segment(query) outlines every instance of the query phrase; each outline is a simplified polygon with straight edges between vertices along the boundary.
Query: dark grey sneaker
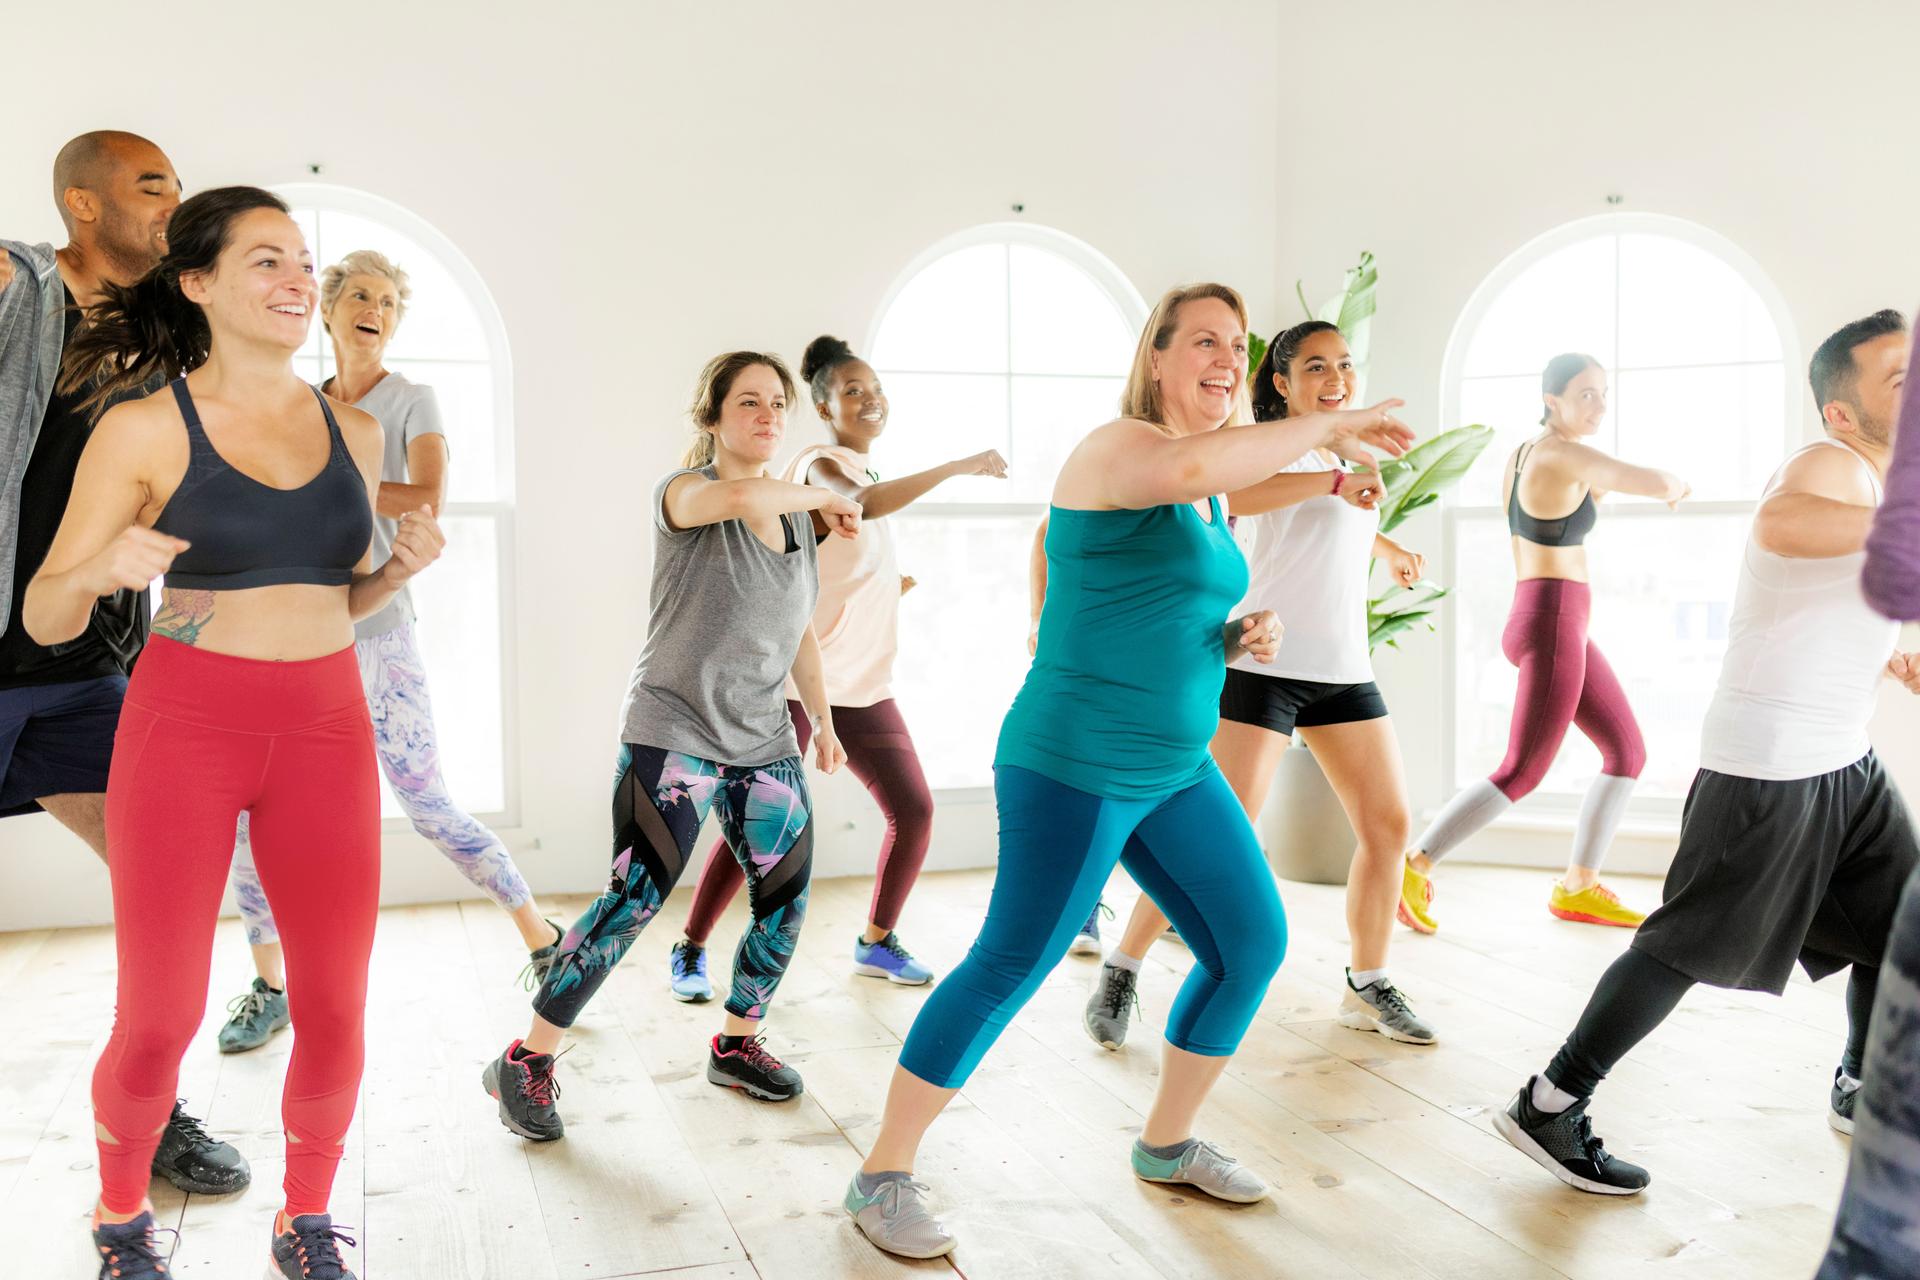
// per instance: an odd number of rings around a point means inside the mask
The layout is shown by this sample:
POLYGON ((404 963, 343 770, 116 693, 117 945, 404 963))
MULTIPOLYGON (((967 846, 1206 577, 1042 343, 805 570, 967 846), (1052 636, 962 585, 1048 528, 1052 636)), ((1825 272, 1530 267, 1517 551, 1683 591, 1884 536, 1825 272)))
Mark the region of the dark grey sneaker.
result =
POLYGON ((151 1211, 145 1211, 125 1224, 96 1224, 93 1229, 93 1242, 102 1260, 97 1280, 163 1280, 172 1275, 168 1260, 171 1250, 162 1252, 155 1239, 156 1230, 151 1211))
POLYGON ((1117 1050, 1125 1043, 1131 1014, 1140 1008, 1136 990, 1137 972, 1103 962, 1098 980, 1089 998, 1083 1014, 1083 1025, 1092 1039, 1110 1051, 1117 1050))
POLYGON ((522 969, 520 979, 523 990, 534 991, 543 984, 557 956, 565 935, 563 929, 551 919, 544 920, 554 932, 554 938, 552 942, 529 953, 529 961, 522 969))
POLYGON ((1494 1127, 1507 1141, 1568 1185, 1591 1193, 1609 1195, 1635 1195, 1651 1183, 1646 1169, 1611 1156, 1593 1130, 1586 1111, 1591 1099, 1582 1099, 1560 1113, 1544 1113, 1531 1104, 1532 1078, 1518 1092, 1505 1110, 1493 1116, 1494 1127))
POLYGON ((798 1097, 804 1090, 800 1072, 784 1064, 767 1049, 762 1036, 749 1037, 736 1050, 722 1050, 717 1034, 711 1041, 707 1078, 711 1083, 740 1090, 759 1100, 779 1102, 798 1097))
POLYGON ((483 1087, 498 1103, 498 1115, 503 1125, 516 1134, 533 1141, 554 1141, 564 1136, 564 1126, 555 1105, 560 1089, 554 1073, 557 1056, 545 1054, 518 1055, 523 1043, 517 1039, 483 1070, 483 1087))
POLYGON ((291 1024, 286 992, 271 988, 263 978, 256 977, 247 993, 230 1002, 227 1007, 231 1016, 218 1033, 217 1043, 220 1053, 231 1054, 253 1050, 267 1043, 273 1034, 291 1024))
POLYGON ((1397 1042, 1425 1045, 1434 1044, 1437 1038, 1433 1030, 1411 1010, 1403 993, 1384 978, 1356 990, 1348 978, 1338 1017, 1339 1024, 1352 1029, 1377 1032, 1397 1042))
POLYGON ((150 1171, 183 1191, 206 1195, 223 1195, 242 1191, 250 1185, 251 1176, 249 1164, 232 1145, 212 1137, 198 1120, 188 1115, 177 1100, 154 1154, 150 1171))
POLYGON ((1855 1132, 1855 1108, 1860 1090, 1857 1084, 1849 1088, 1842 1085, 1843 1072, 1837 1068, 1830 1096, 1828 1123, 1837 1132, 1850 1136, 1855 1132))
POLYGON ((355 1273, 346 1266, 338 1246, 343 1243, 350 1246, 358 1243, 332 1224, 329 1214, 313 1214, 293 1217, 289 1230, 277 1236, 272 1243, 272 1264, 267 1276, 288 1280, 356 1280, 355 1273))

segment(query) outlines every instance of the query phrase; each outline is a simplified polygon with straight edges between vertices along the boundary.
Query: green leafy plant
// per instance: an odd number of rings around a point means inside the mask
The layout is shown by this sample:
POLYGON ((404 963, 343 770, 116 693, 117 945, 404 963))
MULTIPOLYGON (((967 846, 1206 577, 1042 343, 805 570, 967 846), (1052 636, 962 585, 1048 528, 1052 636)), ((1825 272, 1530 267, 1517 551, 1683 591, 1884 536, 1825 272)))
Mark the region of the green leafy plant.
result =
MULTIPOLYGON (((1415 513, 1438 502, 1443 492, 1462 478, 1494 438, 1492 428, 1475 424, 1451 429, 1418 444, 1403 457, 1382 459, 1379 474, 1385 494, 1380 504, 1380 533, 1388 534, 1415 513)), ((1346 272, 1341 291, 1316 310, 1307 303, 1303 285, 1296 281, 1296 293, 1308 319, 1326 320, 1339 325, 1355 360, 1357 402, 1363 399, 1378 276, 1373 255, 1364 251, 1355 266, 1346 272)), ((1384 644, 1398 649, 1398 637, 1417 627, 1435 631, 1434 612, 1449 590, 1424 578, 1410 586, 1393 586, 1368 600, 1369 650, 1384 644)), ((1255 335, 1250 340, 1249 367, 1257 367, 1267 344, 1255 335)))

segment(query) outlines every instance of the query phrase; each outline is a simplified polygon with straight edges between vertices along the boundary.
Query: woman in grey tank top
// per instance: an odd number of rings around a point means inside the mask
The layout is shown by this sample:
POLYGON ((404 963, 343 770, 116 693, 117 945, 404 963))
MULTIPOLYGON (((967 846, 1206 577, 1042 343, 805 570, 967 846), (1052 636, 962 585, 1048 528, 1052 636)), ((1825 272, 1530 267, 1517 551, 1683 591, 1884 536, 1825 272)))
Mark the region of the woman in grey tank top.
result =
POLYGON ((816 767, 831 773, 846 759, 833 725, 811 618, 818 590, 815 543, 827 534, 856 535, 861 507, 827 489, 769 479, 767 468, 783 442, 794 382, 777 355, 734 351, 708 362, 691 409, 697 437, 681 468, 667 475, 653 491, 654 557, 647 641, 630 680, 615 768, 611 875, 607 887, 565 935, 560 951, 534 999, 531 1029, 487 1066, 483 1079, 507 1128, 534 1141, 558 1139, 564 1128, 555 1108, 554 1056, 567 1029, 673 890, 710 809, 748 881, 753 920, 737 950, 723 1027, 710 1044, 708 1080, 776 1102, 802 1093, 800 1075, 769 1052, 756 1032, 793 953, 805 913, 812 850, 811 803, 783 685, 790 672, 811 720, 816 767))

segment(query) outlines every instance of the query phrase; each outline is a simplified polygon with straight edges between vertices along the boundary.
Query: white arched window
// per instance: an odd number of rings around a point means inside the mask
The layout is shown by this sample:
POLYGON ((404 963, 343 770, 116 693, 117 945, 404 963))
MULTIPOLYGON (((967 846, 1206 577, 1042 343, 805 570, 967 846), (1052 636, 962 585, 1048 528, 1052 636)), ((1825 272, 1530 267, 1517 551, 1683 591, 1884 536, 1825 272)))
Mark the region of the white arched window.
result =
POLYGON ((886 296, 866 350, 891 401, 890 426, 876 453, 888 476, 904 475, 988 449, 999 449, 1009 464, 1009 478, 952 480, 893 518, 902 571, 919 584, 903 601, 896 691, 919 734, 916 741, 932 787, 950 789, 988 786, 997 729, 1028 667, 1028 551, 1062 461, 1087 431, 1114 417, 1146 306, 1119 269, 1083 242, 1056 231, 1021 223, 980 226, 937 244, 909 265, 886 296))
MULTIPOLYGON (((1694 495, 1677 510, 1634 498, 1608 499, 1589 544, 1594 596, 1592 636, 1618 674, 1646 737, 1650 757, 1637 794, 1652 809, 1675 809, 1697 767, 1699 729, 1719 671, 1739 557, 1760 492, 1794 440, 1803 393, 1792 327, 1778 292, 1748 255, 1711 231, 1678 219, 1639 214, 1602 216, 1564 226, 1527 245, 1501 265, 1475 292, 1453 333, 1443 370, 1444 421, 1485 423, 1497 436, 1446 511, 1447 582, 1453 585, 1448 701, 1451 780, 1456 786, 1490 773, 1505 753, 1517 677, 1499 647, 1513 588, 1512 558, 1500 496, 1504 464, 1516 445, 1539 432, 1541 371, 1560 352, 1585 351, 1606 367, 1610 408, 1595 445, 1622 459, 1675 472, 1691 482, 1694 495)), ((1598 768, 1598 754, 1575 729, 1539 792, 1546 802, 1570 804, 1598 768)))
MULTIPOLYGON (((511 738, 510 577, 513 487, 511 371, 503 323, 477 271, 441 232, 398 205, 366 193, 325 184, 289 184, 278 189, 306 236, 317 274, 355 249, 377 249, 410 275, 411 298, 384 360, 388 368, 436 391, 450 452, 448 494, 440 519, 448 541, 441 560, 412 584, 418 634, 434 702, 442 764, 453 795, 467 810, 494 818, 513 817, 515 789, 507 768, 511 738)), ((332 347, 318 321, 295 367, 316 385, 333 374, 332 347)), ((396 818, 400 811, 383 786, 383 815, 396 818)))

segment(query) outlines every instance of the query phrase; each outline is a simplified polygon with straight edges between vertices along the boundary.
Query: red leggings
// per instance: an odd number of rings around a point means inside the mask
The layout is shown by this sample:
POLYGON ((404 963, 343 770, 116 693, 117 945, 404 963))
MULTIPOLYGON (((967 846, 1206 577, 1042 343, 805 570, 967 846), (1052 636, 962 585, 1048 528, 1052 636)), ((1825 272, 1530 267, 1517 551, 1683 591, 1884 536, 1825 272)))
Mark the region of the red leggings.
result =
POLYGON ((174 1103, 179 1064, 206 1011, 214 932, 240 812, 249 811, 256 864, 284 943, 295 1037, 283 1092, 286 1209, 293 1215, 324 1212, 354 1108, 364 1059, 363 1020, 380 870, 377 771, 369 716, 353 648, 307 661, 273 662, 216 654, 155 637, 136 664, 119 722, 107 790, 107 829, 119 968, 114 1030, 92 1079, 96 1121, 115 1141, 99 1140, 103 1204, 113 1213, 134 1213, 147 1195, 152 1155, 174 1103))
MULTIPOLYGON (((880 848, 869 918, 877 927, 893 929, 923 863, 930 842, 933 808, 931 794, 909 733, 895 701, 888 698, 867 708, 832 707, 835 730, 847 754, 847 764, 878 804, 886 825, 880 848)), ((723 840, 709 852, 686 926, 687 937, 704 945, 718 918, 743 883, 744 873, 723 840)), ((788 702, 803 759, 811 739, 811 724, 799 702, 788 702)))
POLYGON ((1620 683, 1602 654, 1587 638, 1591 596, 1588 584, 1564 579, 1520 579, 1503 638, 1503 653, 1520 671, 1507 755, 1488 780, 1510 801, 1517 801, 1537 787, 1553 763, 1570 724, 1579 727, 1601 752, 1603 774, 1636 779, 1645 764, 1644 740, 1620 683))

